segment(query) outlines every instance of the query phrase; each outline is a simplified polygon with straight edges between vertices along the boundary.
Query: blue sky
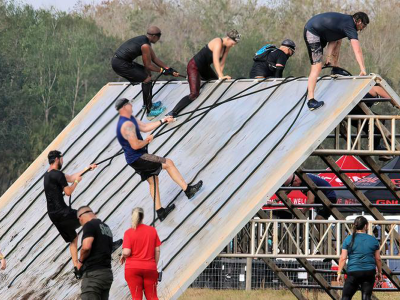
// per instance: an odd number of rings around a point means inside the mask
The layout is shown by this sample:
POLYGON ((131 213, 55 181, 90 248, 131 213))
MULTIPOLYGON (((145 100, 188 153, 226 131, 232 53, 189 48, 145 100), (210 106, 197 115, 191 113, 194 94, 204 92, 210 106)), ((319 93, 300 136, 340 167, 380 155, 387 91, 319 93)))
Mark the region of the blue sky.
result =
POLYGON ((68 11, 72 10, 75 5, 79 2, 87 4, 96 3, 94 4, 100 3, 104 0, 19 0, 19 2, 24 3, 30 4, 31 5, 35 8, 49 8, 52 6, 59 10, 68 11))

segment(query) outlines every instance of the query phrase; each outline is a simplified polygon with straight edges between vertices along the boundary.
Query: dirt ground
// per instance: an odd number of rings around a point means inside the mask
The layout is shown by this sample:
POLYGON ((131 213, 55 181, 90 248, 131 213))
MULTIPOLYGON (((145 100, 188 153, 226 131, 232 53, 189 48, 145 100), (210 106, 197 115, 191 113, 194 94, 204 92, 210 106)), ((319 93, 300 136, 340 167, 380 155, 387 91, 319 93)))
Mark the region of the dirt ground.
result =
MULTIPOLYGON (((291 300, 296 299, 291 292, 284 290, 264 290, 245 292, 247 291, 229 290, 220 290, 198 289, 189 288, 178 300, 223 300, 227 299, 232 300, 277 300, 275 299, 284 300, 291 300)), ((326 300, 331 299, 329 296, 323 293, 312 290, 307 291, 303 289, 302 293, 307 299, 314 300, 326 300)), ((400 292, 394 292, 386 293, 380 292, 375 294, 379 300, 389 300, 400 299, 400 292)), ((355 300, 362 299, 359 292, 352 298, 355 300)))

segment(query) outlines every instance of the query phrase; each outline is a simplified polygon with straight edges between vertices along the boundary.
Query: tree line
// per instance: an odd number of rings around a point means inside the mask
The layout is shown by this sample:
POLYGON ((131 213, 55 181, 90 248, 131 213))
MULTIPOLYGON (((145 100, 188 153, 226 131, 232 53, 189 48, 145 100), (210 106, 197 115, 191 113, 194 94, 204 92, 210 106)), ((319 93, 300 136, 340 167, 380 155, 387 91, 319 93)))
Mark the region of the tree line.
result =
MULTIPOLYGON (((283 75, 308 76, 309 62, 303 38, 303 29, 307 20, 315 14, 328 11, 334 11, 351 14, 357 11, 365 11, 370 17, 371 23, 360 35, 360 41, 363 48, 367 71, 382 75, 396 91, 400 92, 400 42, 398 35, 400 24, 400 2, 393 0, 382 1, 374 0, 333 0, 329 1, 303 0, 109 0, 97 5, 80 5, 70 13, 42 9, 36 10, 31 7, 4 0, 0 0, 0 123, 0 193, 1 195, 99 90, 106 82, 120 80, 110 68, 110 60, 116 48, 127 39, 145 33, 148 25, 156 25, 162 29, 162 41, 153 46, 157 55, 169 65, 185 74, 187 61, 211 39, 218 36, 223 37, 229 29, 236 28, 242 35, 242 40, 230 53, 227 59, 225 73, 235 78, 248 77, 254 53, 266 43, 279 44, 285 37, 294 40, 297 45, 296 54, 289 61, 283 75)), ((342 44, 340 61, 342 66, 354 74, 360 71, 347 41, 342 44)))

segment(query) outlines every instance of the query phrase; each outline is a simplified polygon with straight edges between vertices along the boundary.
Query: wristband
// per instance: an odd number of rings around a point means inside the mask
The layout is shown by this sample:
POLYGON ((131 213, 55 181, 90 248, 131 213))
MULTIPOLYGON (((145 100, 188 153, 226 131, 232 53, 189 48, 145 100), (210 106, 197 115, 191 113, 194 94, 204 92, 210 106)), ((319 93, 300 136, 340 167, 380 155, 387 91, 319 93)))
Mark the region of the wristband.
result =
POLYGON ((160 125, 163 125, 164 124, 162 120, 160 120, 160 125))
POLYGON ((337 272, 337 275, 341 275, 342 273, 341 272, 337 272))
POLYGON ((80 182, 76 179, 74 182, 74 183, 78 184, 80 182))
POLYGON ((82 264, 83 264, 83 260, 82 262, 79 258, 78 261, 78 262, 82 264))
POLYGON ((4 258, 4 256, 2 255, 0 255, 0 260, 3 260, 4 258))
POLYGON ((164 70, 161 66, 159 74, 160 72, 161 74, 164 70))

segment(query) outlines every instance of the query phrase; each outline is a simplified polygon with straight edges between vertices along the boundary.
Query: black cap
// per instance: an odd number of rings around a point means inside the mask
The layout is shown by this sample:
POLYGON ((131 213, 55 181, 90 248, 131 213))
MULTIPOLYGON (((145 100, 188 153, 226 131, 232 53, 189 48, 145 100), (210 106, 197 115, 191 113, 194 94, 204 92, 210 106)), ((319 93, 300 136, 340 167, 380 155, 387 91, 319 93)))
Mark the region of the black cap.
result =
POLYGON ((285 46, 289 48, 295 52, 296 48, 296 47, 295 43, 291 40, 290 39, 286 39, 280 44, 283 46, 285 46))
POLYGON ((125 98, 121 98, 117 100, 116 99, 115 106, 115 107, 117 111, 121 109, 125 104, 129 103, 129 100, 125 98))

